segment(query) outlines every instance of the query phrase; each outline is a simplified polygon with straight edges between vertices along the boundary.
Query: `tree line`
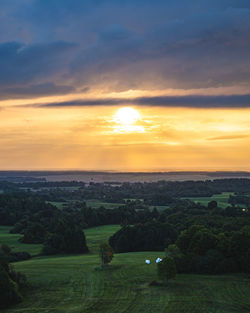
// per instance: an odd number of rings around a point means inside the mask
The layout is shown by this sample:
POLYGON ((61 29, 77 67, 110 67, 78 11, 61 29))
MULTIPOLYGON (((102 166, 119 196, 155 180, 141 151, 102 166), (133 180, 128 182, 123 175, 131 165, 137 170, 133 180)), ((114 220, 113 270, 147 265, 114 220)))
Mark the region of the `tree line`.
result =
POLYGON ((109 242, 114 251, 118 253, 126 252, 145 251, 161 251, 166 250, 167 255, 172 257, 175 261, 178 272, 183 273, 216 274, 241 272, 250 273, 250 226, 243 226, 240 230, 231 232, 221 232, 218 228, 210 229, 201 225, 195 225, 191 226, 177 234, 174 225, 153 221, 149 223, 123 227, 123 228, 110 237, 109 242))

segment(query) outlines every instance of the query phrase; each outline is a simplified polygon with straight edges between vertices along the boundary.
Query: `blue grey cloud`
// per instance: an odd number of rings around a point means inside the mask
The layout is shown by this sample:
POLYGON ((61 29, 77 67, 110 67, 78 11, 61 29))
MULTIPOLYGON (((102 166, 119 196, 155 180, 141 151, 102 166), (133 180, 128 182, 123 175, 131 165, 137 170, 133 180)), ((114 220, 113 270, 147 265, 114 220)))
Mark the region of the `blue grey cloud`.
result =
POLYGON ((245 95, 217 96, 200 95, 178 96, 145 97, 140 97, 132 99, 117 98, 88 100, 81 99, 77 100, 69 101, 57 102, 23 105, 26 107, 42 108, 40 107, 49 108, 72 107, 97 106, 102 106, 129 105, 127 104, 134 105, 148 106, 161 107, 178 107, 201 108, 250 108, 250 94, 245 95))
POLYGON ((77 45, 65 42, 57 42, 41 44, 34 44, 26 45, 16 42, 9 42, 0 44, 0 69, 1 67, 0 82, 1 86, 6 85, 14 85, 21 82, 24 83, 34 82, 35 79, 41 81, 61 72, 65 72, 68 62, 68 56, 77 45), (64 62, 64 67, 61 66, 64 62))
POLYGON ((33 86, 49 86, 49 88, 40 88, 41 94, 53 94, 52 83, 56 94, 60 92, 65 93, 89 88, 113 91, 125 91, 129 89, 159 89, 174 88, 191 89, 230 86, 249 86, 250 80, 250 2, 246 0, 164 0, 130 0, 126 1, 114 0, 10 0, 1 0, 0 7, 0 96, 7 96, 13 89, 13 95, 36 95, 37 91, 31 92, 33 86))
POLYGON ((1 88, 0 91, 0 98, 1 100, 6 99, 13 98, 11 99, 18 98, 31 98, 39 96, 59 95, 64 94, 73 93, 75 92, 75 88, 65 85, 55 85, 55 84, 50 82, 50 83, 39 84, 35 85, 31 84, 32 85, 26 85, 7 88, 1 88))

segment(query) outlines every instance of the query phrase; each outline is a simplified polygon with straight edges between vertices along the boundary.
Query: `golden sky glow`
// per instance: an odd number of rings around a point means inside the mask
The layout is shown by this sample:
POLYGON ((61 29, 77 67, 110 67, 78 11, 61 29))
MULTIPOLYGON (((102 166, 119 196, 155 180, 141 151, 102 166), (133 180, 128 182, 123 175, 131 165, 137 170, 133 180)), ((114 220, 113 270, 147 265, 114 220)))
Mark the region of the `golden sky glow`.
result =
POLYGON ((140 170, 250 170, 250 124, 249 120, 250 106, 250 40, 250 1, 243 0, 227 1, 156 1, 129 0, 125 1, 39 0, 0 1, 0 30, 0 67, 0 169, 79 169, 135 171, 140 170))
POLYGON ((1 152, 0 157, 0 168, 5 169, 84 169, 107 170, 225 170, 250 170, 250 124, 249 120, 250 109, 195 109, 187 108, 137 107, 133 106, 124 111, 123 106, 119 107, 115 106, 58 108, 35 108, 10 106, 0 111, 1 122, 0 129, 1 134, 0 141, 1 152), (125 118, 122 112, 128 114, 125 118))

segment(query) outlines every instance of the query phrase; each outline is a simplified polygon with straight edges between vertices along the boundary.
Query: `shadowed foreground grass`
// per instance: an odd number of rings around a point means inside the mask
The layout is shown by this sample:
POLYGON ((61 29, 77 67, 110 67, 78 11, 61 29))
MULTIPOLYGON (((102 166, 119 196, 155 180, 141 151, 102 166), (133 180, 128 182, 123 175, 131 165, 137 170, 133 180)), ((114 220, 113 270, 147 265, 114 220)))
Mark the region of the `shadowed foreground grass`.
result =
POLYGON ((38 257, 28 261, 16 263, 14 268, 24 272, 27 276, 31 287, 26 292, 25 299, 22 303, 2 312, 7 313, 35 313, 39 312, 48 313, 95 313, 99 312, 106 313, 204 313, 245 313, 250 312, 250 279, 242 275, 211 276, 201 275, 178 275, 176 279, 169 282, 168 287, 150 287, 148 282, 157 279, 155 258, 163 256, 163 252, 145 252, 116 254, 108 270, 101 271, 99 258, 97 252, 98 241, 102 242, 111 231, 115 231, 118 226, 112 225, 86 230, 86 236, 93 253, 85 255, 38 257), (145 264, 145 258, 152 260, 150 265, 145 264))

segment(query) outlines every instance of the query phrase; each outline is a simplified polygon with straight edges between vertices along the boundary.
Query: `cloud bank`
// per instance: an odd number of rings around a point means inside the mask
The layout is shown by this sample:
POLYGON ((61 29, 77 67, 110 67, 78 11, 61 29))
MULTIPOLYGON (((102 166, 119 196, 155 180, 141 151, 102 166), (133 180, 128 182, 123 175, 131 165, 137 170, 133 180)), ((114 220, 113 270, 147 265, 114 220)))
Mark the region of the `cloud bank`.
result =
POLYGON ((140 97, 132 99, 117 98, 97 99, 85 99, 87 100, 82 99, 70 101, 54 102, 35 104, 31 104, 23 105, 24 107, 45 108, 75 107, 105 106, 126 105, 136 105, 156 107, 178 107, 201 108, 250 108, 250 94, 245 95, 217 96, 190 95, 188 96, 176 96, 154 97, 140 97))
MULTIPOLYGON (((217 88, 230 86, 247 88, 250 83, 250 3, 246 0, 226 0, 216 1, 194 0, 166 1, 132 0, 125 1, 113 0, 52 0, 48 1, 40 0, 7 1, 3 0, 0 5, 0 98, 33 97, 71 93, 83 90, 100 90, 110 92, 126 91, 132 89, 147 90, 182 89, 187 90, 205 88, 217 88)), ((162 105, 170 101, 177 106, 180 101, 189 101, 189 99, 156 98, 149 100, 162 105)), ((229 106, 237 99, 231 96, 231 99, 212 99, 221 102, 227 101, 229 106)), ((202 100, 205 106, 207 100, 211 98, 206 97, 202 100)), ((244 107, 246 100, 241 100, 244 107)), ((196 99, 191 99, 193 104, 196 99)), ((147 99, 141 100, 147 103, 147 99)))

